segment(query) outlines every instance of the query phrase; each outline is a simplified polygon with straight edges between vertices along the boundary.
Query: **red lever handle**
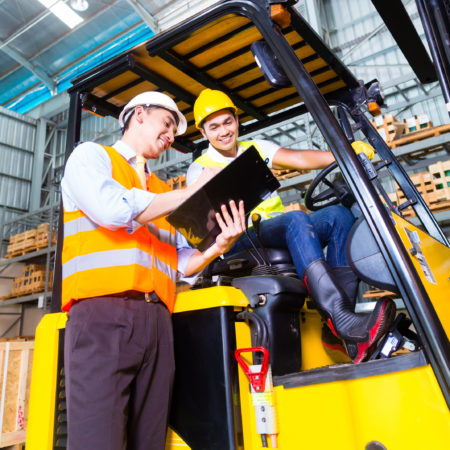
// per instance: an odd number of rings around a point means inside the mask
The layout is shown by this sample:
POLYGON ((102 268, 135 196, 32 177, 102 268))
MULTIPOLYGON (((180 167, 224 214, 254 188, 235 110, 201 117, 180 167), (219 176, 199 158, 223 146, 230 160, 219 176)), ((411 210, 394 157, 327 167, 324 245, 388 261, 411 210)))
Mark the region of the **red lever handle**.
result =
POLYGON ((257 392, 264 392, 265 388, 265 383, 268 369, 269 359, 269 354, 268 350, 264 347, 251 347, 253 348, 235 349, 235 357, 237 361, 243 370, 245 374, 248 378, 253 388, 257 392), (263 353, 263 359, 260 371, 256 372, 252 372, 247 364, 242 357, 240 353, 249 353, 258 352, 258 351, 263 353))

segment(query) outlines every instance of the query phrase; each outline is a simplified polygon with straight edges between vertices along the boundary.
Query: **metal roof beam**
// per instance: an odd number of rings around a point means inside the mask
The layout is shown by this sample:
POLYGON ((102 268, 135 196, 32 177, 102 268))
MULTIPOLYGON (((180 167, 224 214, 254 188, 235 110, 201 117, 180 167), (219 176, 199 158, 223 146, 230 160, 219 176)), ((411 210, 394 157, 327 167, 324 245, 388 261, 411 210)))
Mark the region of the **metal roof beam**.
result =
POLYGON ((155 18, 147 10, 147 9, 142 6, 138 0, 126 0, 130 5, 137 13, 153 32, 155 34, 159 33, 161 30, 159 25, 155 18))
MULTIPOLYGON (((168 50, 157 52, 157 54, 164 60, 210 89, 223 90, 227 89, 213 78, 203 72, 197 67, 187 61, 182 60, 180 56, 173 51, 168 50)), ((232 92, 227 93, 235 105, 246 113, 259 120, 263 120, 267 118, 267 115, 236 94, 232 92)))
MULTIPOLYGON (((104 8, 82 22, 74 29, 70 30, 57 38, 49 44, 32 55, 29 56, 28 59, 33 59, 39 56, 52 47, 59 43, 80 27, 87 25, 101 14, 119 2, 121 0, 115 0, 110 3, 104 8)), ((35 25, 41 20, 51 14, 48 9, 47 12, 43 13, 34 20, 24 26, 11 36, 2 44, 0 43, 0 49, 3 46, 8 44, 35 25)), ((0 77, 0 80, 4 79, 20 67, 15 67, 0 77)), ((66 67, 81 59, 79 57, 78 59, 59 70, 56 76, 60 73, 66 70, 66 67)), ((98 47, 81 57, 84 58, 92 54, 93 52, 98 51, 98 47)), ((122 35, 128 33, 133 27, 123 31, 122 35)), ((100 47, 104 47, 107 43, 100 45, 100 47)))
POLYGON ((53 95, 55 94, 57 89, 57 85, 55 81, 43 70, 31 63, 17 51, 8 46, 2 41, 0 41, 0 49, 9 56, 35 75, 38 78, 47 86, 53 95))

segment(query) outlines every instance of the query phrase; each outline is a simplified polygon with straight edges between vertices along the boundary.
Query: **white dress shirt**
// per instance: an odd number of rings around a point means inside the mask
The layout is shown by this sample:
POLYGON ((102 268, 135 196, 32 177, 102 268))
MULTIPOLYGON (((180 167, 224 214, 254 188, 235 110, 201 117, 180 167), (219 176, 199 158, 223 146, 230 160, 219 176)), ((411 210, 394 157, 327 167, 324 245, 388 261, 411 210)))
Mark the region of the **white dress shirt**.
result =
MULTIPOLYGON (((110 157, 101 145, 91 142, 85 142, 76 147, 68 159, 61 185, 61 189, 64 208, 68 212, 80 210, 96 223, 105 228, 113 230, 124 228, 131 234, 142 225, 133 219, 146 209, 156 194, 136 188, 127 189, 112 178, 112 165, 110 157)), ((178 260, 178 273, 184 281, 191 282, 197 277, 183 277, 189 259, 196 250, 191 248, 185 238, 178 231, 176 235, 177 239, 176 243, 178 260)), ((119 140, 112 147, 127 160, 132 167, 136 168, 136 154, 130 146, 119 140)))

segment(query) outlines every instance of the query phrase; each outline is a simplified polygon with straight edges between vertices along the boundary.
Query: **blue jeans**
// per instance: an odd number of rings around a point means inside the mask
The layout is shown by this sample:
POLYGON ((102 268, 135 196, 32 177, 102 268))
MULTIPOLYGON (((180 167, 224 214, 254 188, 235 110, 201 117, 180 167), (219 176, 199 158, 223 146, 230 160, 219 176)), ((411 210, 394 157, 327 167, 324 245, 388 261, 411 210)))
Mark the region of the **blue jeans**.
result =
MULTIPOLYGON (((302 211, 292 211, 262 222, 260 226, 260 240, 265 248, 281 248, 288 249, 299 276, 303 278, 303 272, 310 263, 320 258, 324 258, 323 248, 327 247, 326 261, 330 267, 343 266, 348 266, 345 249, 348 234, 354 222, 354 217, 348 209, 339 205, 324 208, 309 215, 302 211)), ((236 253, 244 248, 239 240, 228 253, 236 253)), ((245 234, 241 239, 249 247, 250 245, 245 234)), ((254 232, 251 227, 249 233, 255 243, 254 232)))

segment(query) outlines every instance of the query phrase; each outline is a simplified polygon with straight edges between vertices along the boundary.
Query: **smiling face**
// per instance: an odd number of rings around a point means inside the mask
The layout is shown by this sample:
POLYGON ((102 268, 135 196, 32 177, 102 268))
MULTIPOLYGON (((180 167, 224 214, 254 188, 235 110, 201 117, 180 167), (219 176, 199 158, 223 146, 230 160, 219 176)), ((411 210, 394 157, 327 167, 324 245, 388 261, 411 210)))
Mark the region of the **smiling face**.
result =
POLYGON ((201 131, 204 137, 207 138, 212 146, 223 155, 229 157, 234 157, 237 153, 237 144, 239 124, 237 117, 228 109, 224 109, 210 115, 203 121, 201 131))
POLYGON ((175 118, 171 111, 161 108, 155 107, 146 108, 142 106, 137 106, 135 110, 134 116, 138 129, 138 136, 139 144, 134 147, 138 153, 148 159, 156 159, 171 146, 174 141, 177 129, 175 118))

